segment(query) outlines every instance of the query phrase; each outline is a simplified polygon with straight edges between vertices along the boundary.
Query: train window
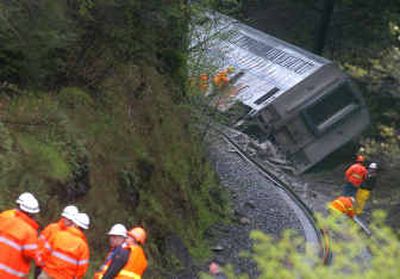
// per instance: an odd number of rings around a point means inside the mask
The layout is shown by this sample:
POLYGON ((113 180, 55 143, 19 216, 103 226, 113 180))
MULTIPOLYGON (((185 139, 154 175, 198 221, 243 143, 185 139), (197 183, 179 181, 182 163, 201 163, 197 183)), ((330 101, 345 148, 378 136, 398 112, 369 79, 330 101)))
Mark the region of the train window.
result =
POLYGON ((358 108, 359 101, 354 94, 350 85, 348 82, 342 84, 334 89, 328 94, 324 96, 303 111, 303 115, 306 119, 306 121, 311 127, 314 132, 318 134, 322 133, 346 117, 353 111, 358 108))

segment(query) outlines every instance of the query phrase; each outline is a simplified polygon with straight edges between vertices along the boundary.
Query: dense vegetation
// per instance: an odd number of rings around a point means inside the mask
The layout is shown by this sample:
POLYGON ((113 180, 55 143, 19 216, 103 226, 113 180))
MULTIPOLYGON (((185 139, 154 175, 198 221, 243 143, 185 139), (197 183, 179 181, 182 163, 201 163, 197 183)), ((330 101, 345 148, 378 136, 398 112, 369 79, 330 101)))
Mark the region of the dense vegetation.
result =
MULTIPOLYGON (((257 231, 252 232, 251 236, 254 242, 254 247, 252 256, 258 266, 261 279, 271 279, 275 278, 290 279, 336 278, 341 277, 356 279, 369 278, 384 278, 393 279, 398 278, 400 268, 397 263, 399 258, 400 246, 398 235, 391 229, 384 225, 384 212, 375 212, 371 228, 374 237, 369 238, 360 231, 358 226, 354 225, 351 221, 334 216, 327 218, 320 218, 321 225, 330 232, 330 246, 333 256, 329 265, 324 265, 315 246, 304 246, 304 239, 289 231, 284 234, 280 240, 274 238, 257 231)), ((245 274, 235 274, 233 267, 228 265, 224 271, 228 278, 236 278, 245 279, 249 277, 245 274)), ((203 279, 213 278, 206 274, 201 274, 203 279)), ((244 257, 251 257, 245 253, 244 257)))
POLYGON ((39 220, 44 224, 56 220, 63 206, 70 203, 76 204, 92 218, 91 228, 88 232, 93 257, 92 268, 97 268, 96 262, 104 257, 107 245, 106 232, 113 223, 122 222, 129 226, 142 224, 149 232, 149 243, 145 246, 151 263, 148 277, 160 278, 167 277, 165 273, 179 269, 181 264, 171 249, 170 239, 175 239, 197 259, 208 255, 203 235, 206 227, 225 216, 224 198, 220 193, 217 182, 204 156, 204 151, 196 131, 190 121, 190 111, 184 104, 184 90, 186 78, 186 33, 189 11, 184 1, 113 1, 69 0, 63 1, 41 0, 0 1, 0 140, 0 206, 1 210, 14 206, 15 197, 21 192, 28 190, 36 194, 41 202, 42 212, 39 220))
MULTIPOLYGON (((103 257, 106 247, 105 233, 113 223, 122 222, 128 225, 141 224, 149 230, 150 240, 146 247, 150 260, 149 278, 165 278, 169 272, 179 269, 182 263, 171 247, 170 239, 179 239, 196 259, 208 256, 203 233, 210 225, 226 215, 225 199, 205 158, 202 142, 203 133, 199 133, 192 121, 193 111, 187 99, 186 82, 186 67, 188 23, 191 9, 184 0, 171 1, 111 0, 28 0, 14 1, 0 0, 0 209, 11 207, 16 196, 25 189, 34 192, 39 198, 43 209, 40 218, 42 225, 55 220, 64 205, 72 202, 91 215, 92 225, 88 233, 94 264, 103 257)), ((363 141, 371 158, 380 160, 385 170, 382 183, 392 190, 398 186, 400 179, 397 170, 400 164, 399 131, 400 40, 399 1, 335 1, 323 54, 336 61, 358 81, 368 101, 373 120, 372 128, 365 136, 363 141)), ((272 34, 311 49, 314 43, 315 20, 320 14, 324 1, 287 1, 277 1, 287 8, 288 16, 298 20, 290 29, 277 25, 280 31, 272 34)), ((212 1, 197 1, 252 21, 251 9, 272 5, 275 1, 216 0, 212 1)), ((277 258, 270 240, 266 239, 267 245, 255 249, 256 257, 261 266, 271 266, 277 258)), ((280 270, 289 263, 278 260, 280 270)), ((376 260, 384 259, 394 254, 384 254, 376 260)), ((267 31, 279 30, 268 25, 267 31)), ((285 239, 282 245, 286 248, 289 240, 285 239)), ((265 238, 256 234, 256 240, 265 238)), ((295 274, 303 272, 293 268, 295 274)))

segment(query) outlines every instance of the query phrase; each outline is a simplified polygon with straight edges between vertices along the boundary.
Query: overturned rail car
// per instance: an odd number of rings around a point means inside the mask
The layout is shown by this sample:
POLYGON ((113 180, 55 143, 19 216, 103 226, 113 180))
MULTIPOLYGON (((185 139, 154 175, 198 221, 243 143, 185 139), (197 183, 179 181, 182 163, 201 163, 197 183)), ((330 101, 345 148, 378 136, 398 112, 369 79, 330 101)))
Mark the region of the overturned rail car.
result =
POLYGON ((261 141, 268 139, 276 143, 293 162, 298 172, 303 172, 322 160, 328 155, 359 135, 369 124, 369 114, 361 93, 347 75, 342 72, 333 62, 262 32, 229 17, 216 13, 207 15, 207 22, 199 23, 195 29, 191 47, 197 60, 201 56, 195 51, 202 51, 201 62, 212 63, 218 69, 230 68, 234 70, 229 75, 229 83, 221 92, 216 106, 222 113, 236 115, 230 111, 240 111, 239 117, 235 117, 232 123, 236 128, 256 136, 261 141))

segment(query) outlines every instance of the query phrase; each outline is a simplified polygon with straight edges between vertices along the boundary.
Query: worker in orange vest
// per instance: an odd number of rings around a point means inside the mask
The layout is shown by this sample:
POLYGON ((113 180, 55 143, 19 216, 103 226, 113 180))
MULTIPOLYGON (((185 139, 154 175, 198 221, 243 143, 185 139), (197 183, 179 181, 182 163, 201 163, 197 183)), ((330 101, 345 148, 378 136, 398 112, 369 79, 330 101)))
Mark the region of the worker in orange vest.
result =
POLYGON ((223 71, 219 71, 213 78, 213 82, 215 86, 219 88, 228 84, 229 80, 228 78, 228 74, 227 70, 221 70, 223 71))
POLYGON ((57 231, 49 241, 51 252, 44 264, 42 272, 38 278, 41 279, 79 279, 84 277, 89 265, 89 247, 85 236, 82 230, 89 228, 90 222, 89 216, 85 213, 78 213, 73 216, 73 225, 61 230, 57 231))
POLYGON ((199 82, 199 88, 202 92, 206 92, 208 88, 209 84, 209 78, 207 74, 206 73, 202 73, 201 75, 200 73, 199 82))
POLYGON ((127 243, 131 251, 129 259, 127 264, 125 268, 131 271, 135 276, 130 278, 140 279, 147 268, 148 264, 147 262, 147 258, 144 251, 142 247, 145 243, 147 238, 147 234, 145 230, 141 227, 133 227, 128 233, 127 243))
POLYGON ((345 175, 347 183, 345 185, 343 191, 343 196, 350 196, 355 197, 357 191, 360 186, 365 180, 367 176, 368 171, 364 165, 365 160, 364 156, 358 155, 354 164, 352 165, 346 170, 345 175))
POLYGON ((225 69, 218 72, 217 73, 214 77, 213 80, 214 85, 218 88, 221 88, 225 86, 229 83, 229 79, 228 75, 234 72, 234 68, 233 66, 229 66, 229 67, 225 69))
POLYGON ((33 214, 36 214, 40 212, 39 204, 36 198, 31 193, 25 192, 20 195, 16 201, 19 207, 20 208, 5 211, 0 214, 0 278, 7 279, 26 278, 30 271, 30 263, 32 259, 37 265, 41 265, 41 260, 38 255, 38 231, 39 225, 33 218, 33 214))
POLYGON ((137 279, 141 279, 143 274, 147 268, 147 260, 144 251, 140 245, 142 245, 146 242, 147 235, 144 229, 140 227, 135 227, 128 232, 126 241, 117 248, 112 250, 109 254, 104 265, 99 272, 95 274, 94 279, 109 279, 113 278, 124 279, 132 278, 137 279), (117 255, 123 257, 123 259, 116 259, 117 255), (121 249, 122 249, 128 252, 122 253, 121 249))
POLYGON ((79 211, 77 207, 73 205, 69 205, 64 208, 60 218, 57 222, 49 224, 40 234, 38 243, 39 245, 39 250, 41 254, 42 260, 45 261, 48 256, 49 256, 51 252, 51 248, 49 242, 49 241, 59 230, 63 230, 73 225, 73 218, 76 213, 77 215, 79 211))
POLYGON ((129 278, 134 278, 123 275, 126 272, 130 271, 123 268, 127 264, 129 257, 130 253, 130 249, 128 249, 128 244, 126 243, 127 235, 127 230, 125 226, 121 224, 114 224, 108 233, 109 237, 110 250, 103 265, 101 266, 99 271, 94 274, 94 279, 129 278))
POLYGON ((355 198, 353 197, 344 196, 340 196, 328 204, 328 208, 331 213, 336 215, 340 215, 344 214, 353 219, 355 216, 355 198))
POLYGON ((358 215, 362 214, 366 203, 369 198, 372 191, 376 186, 377 182, 377 178, 378 164, 374 162, 371 162, 367 168, 368 172, 366 180, 361 184, 361 185, 357 192, 356 197, 357 204, 356 213, 358 215))

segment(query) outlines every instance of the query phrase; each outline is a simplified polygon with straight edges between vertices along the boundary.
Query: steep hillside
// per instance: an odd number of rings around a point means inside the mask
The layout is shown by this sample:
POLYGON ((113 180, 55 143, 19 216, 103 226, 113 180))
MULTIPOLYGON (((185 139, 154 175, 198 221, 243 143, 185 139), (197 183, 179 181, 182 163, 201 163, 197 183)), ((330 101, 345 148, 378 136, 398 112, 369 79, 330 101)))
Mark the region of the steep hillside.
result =
POLYGON ((92 222, 88 235, 92 251, 92 269, 98 268, 98 263, 105 255, 108 244, 105 234, 112 224, 122 222, 128 226, 143 225, 149 232, 149 242, 145 247, 151 262, 148 278, 166 278, 168 273, 178 269, 185 263, 171 248, 171 238, 178 242, 183 250, 196 259, 207 256, 206 244, 203 239, 203 232, 211 224, 225 216, 224 197, 219 194, 219 186, 211 169, 204 157, 203 146, 191 122, 190 109, 184 105, 185 62, 187 9, 183 1, 164 2, 122 1, 43 1, 0 2, 1 21, 0 28, 0 60, 3 66, 0 70, 0 210, 13 207, 16 196, 23 191, 32 191, 39 198, 42 209, 39 219, 43 226, 57 219, 63 206, 72 203, 90 215, 92 222))

